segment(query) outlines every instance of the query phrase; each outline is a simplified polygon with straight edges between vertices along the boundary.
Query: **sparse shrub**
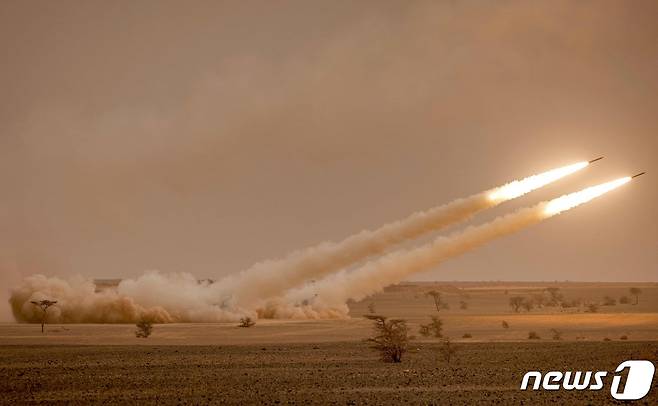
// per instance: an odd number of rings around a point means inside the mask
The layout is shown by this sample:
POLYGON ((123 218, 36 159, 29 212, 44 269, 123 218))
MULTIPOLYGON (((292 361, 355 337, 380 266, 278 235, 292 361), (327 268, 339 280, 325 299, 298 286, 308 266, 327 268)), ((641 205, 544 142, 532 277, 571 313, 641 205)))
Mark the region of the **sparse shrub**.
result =
POLYGON ((468 303, 465 301, 460 301, 460 309, 465 310, 469 309, 468 308, 468 303))
POLYGON ((607 337, 606 337, 602 340, 607 342, 611 341, 611 339, 607 337))
POLYGON ((531 297, 530 301, 535 307, 540 308, 544 307, 547 303, 547 301, 544 295, 543 295, 536 294, 531 297))
POLYGON ((639 302, 639 296, 642 292, 643 291, 639 288, 635 287, 631 287, 629 290, 630 294, 633 296, 635 296, 635 301, 634 305, 637 305, 639 302))
POLYGON ((419 332, 422 336, 426 337, 433 336, 437 338, 443 337, 442 336, 443 321, 436 316, 431 316, 431 322, 427 324, 420 325, 419 332))
POLYGON ((524 298, 524 300, 522 304, 521 305, 522 308, 528 312, 529 312, 534 308, 534 304, 530 299, 524 298))
POLYGON ((376 313, 375 305, 374 302, 370 302, 367 308, 368 308, 369 313, 373 314, 376 313))
POLYGON ((390 362, 397 363, 401 362, 402 356, 407 350, 409 341, 414 338, 408 334, 408 329, 405 320, 397 319, 388 320, 386 317, 377 315, 366 315, 365 317, 373 321, 374 323, 375 336, 366 340, 374 344, 370 347, 379 352, 382 360, 385 362, 390 362))
POLYGON ((602 305, 605 306, 615 306, 617 302, 614 298, 609 296, 605 296, 603 299, 603 301, 602 305))
POLYGON ((453 344, 449 338, 445 338, 442 345, 439 349, 439 353, 441 354, 443 359, 449 364, 454 355, 457 351, 457 347, 453 344))
POLYGON ((472 335, 469 333, 465 333, 462 337, 463 338, 467 338, 465 339, 472 338, 472 335))
POLYGON ((510 325, 509 327, 508 321, 507 323, 504 319, 501 324, 502 324, 502 328, 507 329, 509 329, 510 325))
POLYGON ((619 304, 629 304, 630 302, 630 298, 627 296, 621 296, 619 299, 619 304))
POLYGON ((551 329, 552 335, 552 339, 555 340, 561 340, 562 338, 562 332, 556 329, 551 329))
POLYGON ((628 336, 626 335, 622 335, 620 338, 620 340, 628 340, 628 336))
POLYGON ((595 303, 590 303, 592 304, 588 304, 586 310, 587 313, 598 313, 599 307, 599 305, 595 303))
POLYGON ((153 328, 153 323, 150 319, 142 318, 136 323, 137 330, 136 328, 135 334, 137 338, 147 338, 151 335, 153 328))
POLYGON ((536 340, 540 339, 540 336, 534 331, 530 331, 528 334, 528 339, 536 340))
POLYGON ((579 307, 582 303, 582 299, 578 298, 577 299, 567 300, 563 300, 560 304, 561 307, 564 308, 570 308, 579 307))
POLYGON ((244 317, 240 319, 240 322, 239 327, 247 328, 251 327, 255 325, 255 322, 249 317, 244 317))
POLYGON ((509 303, 510 307, 512 307, 514 311, 518 313, 523 304, 525 300, 522 296, 513 296, 509 298, 509 303))
POLYGON ((547 306, 556 306, 560 304, 563 300, 563 296, 558 287, 549 287, 544 290, 548 293, 550 297, 547 306))

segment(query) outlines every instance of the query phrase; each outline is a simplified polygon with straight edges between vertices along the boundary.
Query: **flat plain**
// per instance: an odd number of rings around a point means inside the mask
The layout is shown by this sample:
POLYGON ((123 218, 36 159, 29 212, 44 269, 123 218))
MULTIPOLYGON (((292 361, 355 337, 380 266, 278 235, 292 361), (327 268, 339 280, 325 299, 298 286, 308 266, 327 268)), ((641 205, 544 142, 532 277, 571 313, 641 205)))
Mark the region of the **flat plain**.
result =
MULTIPOLYGON (((648 359, 658 364, 658 286, 654 284, 452 282, 448 283, 408 283, 395 286, 362 302, 350 304, 351 318, 343 320, 259 320, 252 328, 239 328, 233 323, 155 325, 153 335, 147 339, 135 338, 133 325, 47 325, 45 334, 34 324, 0 324, 0 404, 54 403, 157 404, 254 403, 413 404, 550 404, 594 404, 615 403, 610 394, 610 382, 615 367, 626 359, 648 359), (406 319, 413 334, 417 335, 418 326, 437 314, 444 323, 443 333, 457 348, 449 363, 442 355, 443 342, 436 338, 416 337, 400 364, 383 363, 364 340, 372 334, 371 322, 362 316, 371 312, 406 319), (609 371, 605 388, 599 391, 519 391, 521 379, 527 370, 589 371, 609 371), (580 302, 577 306, 538 305, 529 311, 515 311, 509 304, 511 297, 549 297, 546 287, 557 287, 563 302, 580 302), (435 289, 448 306, 437 311, 432 298, 425 293, 435 289), (628 293, 633 285, 643 290, 637 299, 628 293), (535 331, 540 339, 528 340, 529 331, 535 331), (618 304, 622 296, 627 296, 630 303, 618 304), (615 305, 602 305, 612 297, 615 305), (590 304, 598 305, 593 313, 590 304), (557 330, 560 340, 553 339, 557 330)), ((651 393, 638 404, 657 404, 658 395, 656 378, 651 393)))

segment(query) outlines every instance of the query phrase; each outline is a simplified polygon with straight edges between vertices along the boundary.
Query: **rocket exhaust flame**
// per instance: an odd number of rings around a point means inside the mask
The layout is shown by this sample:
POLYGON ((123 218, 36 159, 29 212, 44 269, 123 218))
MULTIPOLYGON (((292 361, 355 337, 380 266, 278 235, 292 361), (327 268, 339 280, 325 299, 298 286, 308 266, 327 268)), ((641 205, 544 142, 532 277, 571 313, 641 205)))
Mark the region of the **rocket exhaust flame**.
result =
POLYGON ((628 182, 633 178, 627 176, 602 184, 590 187, 578 192, 567 195, 551 200, 545 205, 544 212, 547 216, 551 216, 585 203, 610 191, 628 182))
POLYGON ((223 279, 220 283, 226 287, 227 295, 231 295, 234 306, 249 306, 268 298, 277 296, 290 289, 301 285, 310 279, 320 278, 374 255, 381 254, 394 245, 466 220, 479 212, 497 205, 505 201, 519 197, 587 167, 589 163, 584 161, 555 169, 508 183, 502 186, 425 211, 415 213, 405 219, 385 225, 373 231, 364 230, 339 242, 327 242, 299 251, 294 252, 282 259, 258 263, 236 275, 223 279))
MULTIPOLYGON (((460 255, 497 238, 514 233, 543 220, 587 202, 608 192, 630 181, 631 177, 625 177, 588 188, 502 216, 482 225, 469 227, 448 237, 440 236, 430 243, 413 249, 395 251, 350 272, 342 271, 327 277, 313 285, 289 292, 284 301, 287 305, 280 306, 279 314, 285 317, 290 308, 290 303, 299 303, 300 299, 317 296, 311 305, 314 311, 322 317, 327 310, 346 309, 345 302, 349 299, 360 300, 381 290, 386 286, 397 283, 412 274, 426 270, 446 260, 460 255)), ((270 313, 277 314, 275 305, 270 305, 270 313)))
POLYGON ((555 169, 536 175, 517 181, 512 182, 491 191, 488 196, 491 201, 500 202, 518 197, 530 192, 578 171, 586 167, 595 160, 589 162, 585 161, 555 169))
POLYGON ((343 317, 347 314, 345 299, 363 297, 399 280, 409 274, 429 267, 447 258, 457 255, 500 236, 510 233, 598 196, 615 187, 617 183, 591 188, 530 209, 525 209, 477 227, 470 227, 459 234, 438 238, 431 244, 407 251, 393 252, 350 273, 341 270, 354 263, 385 251, 395 244, 467 219, 478 212, 541 187, 586 167, 590 162, 580 162, 506 184, 500 187, 421 212, 415 213, 403 220, 387 224, 373 231, 363 231, 338 242, 327 242, 291 254, 280 260, 261 262, 242 272, 214 283, 200 282, 192 275, 183 273, 167 275, 149 271, 138 278, 123 280, 115 290, 99 292, 91 281, 82 279, 65 280, 37 275, 26 278, 21 285, 12 290, 10 302, 17 321, 40 321, 40 316, 29 301, 44 299, 58 299, 58 304, 49 316, 52 322, 112 322, 131 323, 145 316, 160 322, 201 322, 234 321, 243 316, 290 317, 298 318, 343 317), (324 277, 315 287, 304 286, 307 280, 324 277), (294 306, 289 303, 309 303, 303 306, 294 306))

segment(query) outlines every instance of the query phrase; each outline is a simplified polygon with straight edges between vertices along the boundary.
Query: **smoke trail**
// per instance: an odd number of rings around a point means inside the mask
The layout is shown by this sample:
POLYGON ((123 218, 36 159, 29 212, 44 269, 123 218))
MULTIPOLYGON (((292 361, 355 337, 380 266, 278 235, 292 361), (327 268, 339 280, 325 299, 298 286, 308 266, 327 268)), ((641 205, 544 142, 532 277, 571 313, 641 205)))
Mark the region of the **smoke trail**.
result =
POLYGON ((221 281, 225 298, 230 296, 232 305, 238 307, 250 307, 268 298, 274 297, 309 280, 327 275, 373 255, 380 254, 392 246, 406 240, 416 238, 423 234, 463 221, 481 211, 525 194, 587 167, 590 163, 583 161, 524 178, 487 191, 421 212, 414 213, 405 219, 387 224, 373 231, 364 230, 339 242, 325 242, 316 246, 293 252, 283 259, 260 262, 234 276, 229 276, 221 281))
POLYGON ((115 289, 98 291, 93 281, 78 277, 67 280, 41 275, 35 275, 25 278, 20 286, 11 290, 10 303, 15 319, 20 322, 41 322, 42 312, 30 302, 34 300, 55 299, 59 302, 48 310, 48 321, 56 323, 133 323, 143 317, 149 318, 158 323, 183 322, 203 322, 236 321, 242 314, 232 313, 220 303, 215 303, 209 298, 217 295, 211 284, 197 281, 191 274, 177 274, 163 275, 157 272, 147 272, 139 278, 123 280, 115 289))
MULTIPOLYGON (((123 280, 115 289, 98 291, 92 281, 79 278, 65 280, 37 275, 25 279, 19 287, 11 291, 10 305, 17 321, 39 322, 41 315, 31 300, 56 299, 59 303, 48 311, 51 322, 85 323, 98 322, 132 323, 142 317, 149 317, 158 322, 205 322, 234 321, 245 315, 256 317, 256 307, 262 299, 274 297, 315 277, 326 275, 371 255, 378 254, 397 243, 466 219, 480 211, 521 195, 575 172, 587 166, 588 162, 580 162, 536 175, 423 212, 414 213, 406 219, 385 225, 373 231, 363 231, 337 243, 325 243, 291 254, 283 260, 260 262, 237 276, 226 278, 218 283, 200 282, 193 276, 185 273, 164 275, 157 272, 148 272, 136 279, 123 280)), ((258 309, 260 317, 273 317, 281 314, 287 305, 286 317, 302 319, 319 316, 314 310, 307 307, 289 306, 285 301, 258 309)), ((322 317, 340 317, 346 313, 346 308, 324 309, 322 317)))
POLYGON ((268 304, 261 312, 262 316, 279 317, 287 317, 305 300, 313 310, 305 309, 305 313, 311 313, 311 317, 327 317, 331 312, 346 311, 345 301, 349 299, 360 300, 374 293, 381 291, 386 286, 397 283, 412 274, 429 269, 447 259, 457 256, 492 240, 515 232, 591 200, 630 181, 631 177, 626 177, 592 187, 545 202, 502 216, 482 225, 469 227, 462 231, 447 237, 441 236, 430 243, 413 249, 390 253, 351 272, 345 270, 327 277, 313 286, 308 286, 289 292, 283 304, 275 302, 268 304))

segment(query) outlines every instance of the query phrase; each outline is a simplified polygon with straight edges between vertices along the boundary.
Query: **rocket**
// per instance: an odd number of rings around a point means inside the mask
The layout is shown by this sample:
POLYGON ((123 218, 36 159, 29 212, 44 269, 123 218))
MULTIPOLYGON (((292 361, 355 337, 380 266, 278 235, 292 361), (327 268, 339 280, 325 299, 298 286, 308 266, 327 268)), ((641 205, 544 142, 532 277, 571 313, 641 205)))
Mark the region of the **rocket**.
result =
POLYGON ((600 156, 600 157, 593 159, 587 162, 590 164, 595 162, 604 158, 604 156, 600 156))
POLYGON ((639 173, 635 175, 631 176, 631 178, 635 178, 640 176, 646 173, 647 172, 642 172, 640 173, 639 173))

